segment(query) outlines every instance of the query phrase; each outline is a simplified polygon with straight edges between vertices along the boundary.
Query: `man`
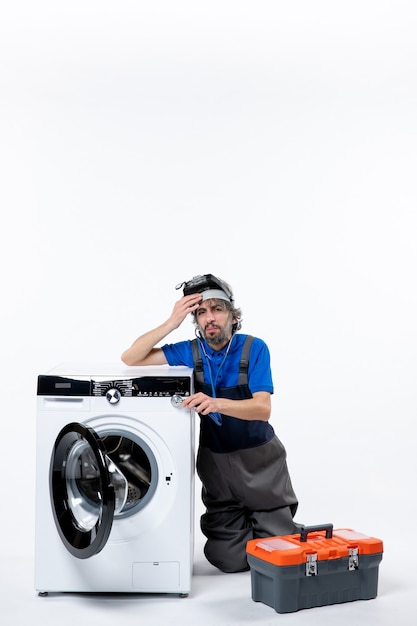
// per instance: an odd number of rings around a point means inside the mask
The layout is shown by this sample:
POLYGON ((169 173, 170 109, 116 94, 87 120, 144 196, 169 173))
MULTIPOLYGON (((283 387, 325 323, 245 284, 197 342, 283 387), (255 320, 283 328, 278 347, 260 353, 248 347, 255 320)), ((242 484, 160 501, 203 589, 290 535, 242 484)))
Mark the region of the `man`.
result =
POLYGON ((159 326, 139 337, 121 356, 126 365, 184 365, 195 369, 195 393, 185 399, 182 405, 198 412, 200 416, 200 436, 196 470, 202 482, 202 497, 206 510, 201 519, 201 529, 207 539, 204 549, 207 560, 224 572, 247 571, 246 542, 254 538, 296 533, 300 527, 293 520, 298 504, 287 468, 285 449, 269 423, 273 387, 268 346, 260 339, 239 333, 241 326, 241 310, 235 307, 231 288, 227 283, 209 273, 177 286, 184 287, 184 295, 176 302, 169 318, 159 326), (196 326, 197 339, 155 346, 179 326, 190 313, 196 326))

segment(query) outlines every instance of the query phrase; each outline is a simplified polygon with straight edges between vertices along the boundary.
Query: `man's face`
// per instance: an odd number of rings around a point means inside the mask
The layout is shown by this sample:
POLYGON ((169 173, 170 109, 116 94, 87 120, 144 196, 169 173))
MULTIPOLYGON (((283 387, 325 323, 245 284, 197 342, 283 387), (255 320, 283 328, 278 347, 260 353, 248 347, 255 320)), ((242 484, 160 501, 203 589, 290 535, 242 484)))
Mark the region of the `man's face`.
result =
POLYGON ((200 304, 196 311, 196 321, 203 337, 210 346, 222 348, 232 336, 233 319, 231 311, 229 311, 224 301, 212 299, 204 301, 200 304))

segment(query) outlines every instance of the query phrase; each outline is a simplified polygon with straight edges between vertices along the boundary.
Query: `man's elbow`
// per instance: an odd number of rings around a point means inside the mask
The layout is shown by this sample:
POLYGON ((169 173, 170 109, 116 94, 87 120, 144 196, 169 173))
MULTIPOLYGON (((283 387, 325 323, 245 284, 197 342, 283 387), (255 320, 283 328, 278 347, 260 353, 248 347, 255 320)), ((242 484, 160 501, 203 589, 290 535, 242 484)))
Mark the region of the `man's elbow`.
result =
POLYGON ((135 364, 132 358, 128 352, 124 352, 121 356, 121 359, 124 364, 128 366, 131 366, 135 364))

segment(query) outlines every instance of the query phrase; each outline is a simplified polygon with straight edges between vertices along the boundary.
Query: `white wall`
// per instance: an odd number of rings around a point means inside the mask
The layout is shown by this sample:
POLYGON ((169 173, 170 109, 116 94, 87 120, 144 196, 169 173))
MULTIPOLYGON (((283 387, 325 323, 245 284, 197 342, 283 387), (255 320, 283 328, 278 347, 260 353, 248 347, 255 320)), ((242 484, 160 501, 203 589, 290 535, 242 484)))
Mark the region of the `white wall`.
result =
MULTIPOLYGON (((198 273, 213 272, 231 283, 244 314, 243 331, 261 336, 270 345, 275 385, 273 424, 287 448, 294 485, 300 499, 299 521, 309 524, 330 522, 379 536, 395 546, 397 529, 416 513, 414 440, 411 433, 416 416, 416 272, 417 60, 416 17, 413 1, 261 1, 128 1, 88 0, 68 2, 18 0, 2 4, 0 24, 0 145, 2 228, 1 258, 2 278, 2 463, 1 554, 32 553, 33 543, 36 375, 63 361, 115 361, 137 335, 166 319, 178 295, 174 286, 198 273)), ((172 339, 186 338, 193 333, 188 320, 172 339)))

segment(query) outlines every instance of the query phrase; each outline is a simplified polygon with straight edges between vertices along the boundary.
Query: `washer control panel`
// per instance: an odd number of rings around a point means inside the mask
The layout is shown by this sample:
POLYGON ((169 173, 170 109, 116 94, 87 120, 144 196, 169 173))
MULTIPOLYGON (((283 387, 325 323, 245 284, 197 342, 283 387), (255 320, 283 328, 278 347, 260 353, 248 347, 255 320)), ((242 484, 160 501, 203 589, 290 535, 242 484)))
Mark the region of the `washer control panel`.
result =
POLYGON ((155 398, 172 397, 177 395, 185 397, 190 395, 192 379, 188 376, 147 376, 124 379, 110 380, 102 377, 89 379, 42 375, 38 379, 37 395, 56 396, 84 396, 107 397, 108 401, 113 404, 117 403, 121 397, 155 398))
POLYGON ((97 396, 106 396, 111 389, 119 392, 120 396, 131 397, 152 397, 156 398, 167 397, 171 397, 175 395, 180 395, 185 396, 190 394, 191 381, 189 377, 180 377, 176 378, 166 377, 139 377, 141 378, 107 381, 102 381, 92 380, 92 395, 97 396))
POLYGON ((111 392, 119 398, 123 396, 131 397, 133 394, 132 392, 133 388, 131 380, 103 381, 92 380, 92 396, 107 396, 111 392))

